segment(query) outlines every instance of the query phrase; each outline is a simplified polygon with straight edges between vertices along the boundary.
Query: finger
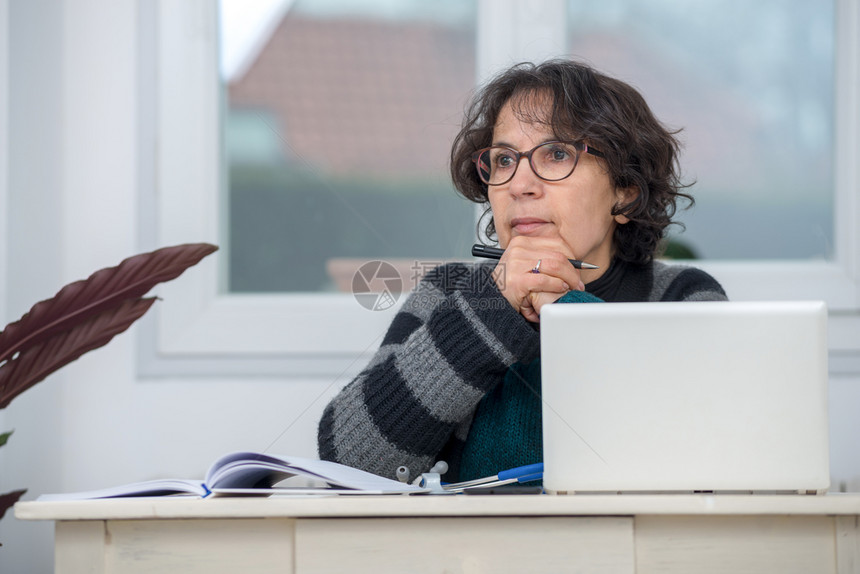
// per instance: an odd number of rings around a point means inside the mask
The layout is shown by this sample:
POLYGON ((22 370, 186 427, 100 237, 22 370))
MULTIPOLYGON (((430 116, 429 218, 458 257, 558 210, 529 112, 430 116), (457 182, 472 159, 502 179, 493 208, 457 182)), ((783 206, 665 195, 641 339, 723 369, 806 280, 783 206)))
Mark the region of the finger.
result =
POLYGON ((530 304, 530 308, 539 316, 544 305, 551 304, 557 301, 562 296, 557 293, 549 293, 544 292, 540 293, 534 293, 529 296, 530 304))
POLYGON ((511 270, 516 271, 529 270, 533 268, 539 260, 545 263, 551 258, 558 263, 553 267, 556 271, 560 270, 567 271, 573 270, 577 275, 579 271, 570 264, 569 260, 576 256, 562 240, 554 238, 531 238, 519 236, 512 239, 502 258, 503 261, 511 265, 511 270))
MULTIPOLYGON (((539 317, 530 300, 531 293, 547 293, 546 301, 555 300, 572 289, 585 290, 578 270, 571 265, 565 253, 532 249, 531 244, 519 243, 508 248, 493 271, 492 276, 500 292, 516 311, 522 314, 527 320, 536 321, 539 317)), ((544 242, 554 248, 556 242, 544 242)))
POLYGON ((522 313, 529 320, 536 321, 537 314, 533 311, 524 311, 523 306, 530 307, 528 302, 529 286, 530 277, 525 273, 519 273, 513 276, 509 273, 508 268, 504 263, 500 262, 494 270, 491 275, 500 293, 518 313, 522 313))
POLYGON ((531 322, 535 323, 539 322, 539 315, 538 311, 534 308, 529 295, 521 303, 519 309, 520 314, 527 320, 531 322))
POLYGON ((582 284, 581 275, 580 271, 571 265, 567 258, 562 255, 556 253, 540 260, 539 274, 554 277, 560 279, 571 286, 578 287, 582 284))
POLYGON ((530 293, 537 292, 544 292, 553 293, 559 296, 573 289, 579 289, 583 288, 578 271, 570 266, 568 261, 561 256, 552 255, 546 261, 546 268, 540 258, 541 263, 532 265, 523 261, 516 261, 517 257, 516 253, 512 258, 516 260, 510 265, 504 265, 500 262, 493 272, 493 277, 499 290, 518 312, 524 305, 524 302, 530 293), (517 269, 511 273, 511 266, 517 269), (566 279, 558 276, 563 275, 566 279))
POLYGON ((546 292, 547 293, 563 294, 571 290, 571 285, 566 281, 557 277, 541 273, 539 274, 531 274, 535 276, 526 278, 524 284, 527 288, 529 294, 546 292))

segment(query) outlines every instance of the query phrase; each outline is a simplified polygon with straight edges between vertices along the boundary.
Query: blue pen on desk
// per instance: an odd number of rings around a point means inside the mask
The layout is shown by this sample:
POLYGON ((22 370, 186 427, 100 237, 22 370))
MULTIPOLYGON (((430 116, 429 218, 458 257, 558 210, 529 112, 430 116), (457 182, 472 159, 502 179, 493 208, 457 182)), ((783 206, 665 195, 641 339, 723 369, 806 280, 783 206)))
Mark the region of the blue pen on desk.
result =
POLYGON ((500 472, 496 475, 458 483, 449 484, 444 487, 447 492, 455 492, 474 487, 482 487, 497 486, 514 483, 523 483, 541 479, 543 474, 543 463, 537 463, 535 464, 522 466, 500 472))
MULTIPOLYGON (((478 244, 474 244, 471 250, 471 254, 476 257, 480 257, 499 260, 504 253, 503 249, 478 244)), ((574 259, 569 259, 570 263, 577 269, 599 269, 599 267, 589 263, 574 259)))

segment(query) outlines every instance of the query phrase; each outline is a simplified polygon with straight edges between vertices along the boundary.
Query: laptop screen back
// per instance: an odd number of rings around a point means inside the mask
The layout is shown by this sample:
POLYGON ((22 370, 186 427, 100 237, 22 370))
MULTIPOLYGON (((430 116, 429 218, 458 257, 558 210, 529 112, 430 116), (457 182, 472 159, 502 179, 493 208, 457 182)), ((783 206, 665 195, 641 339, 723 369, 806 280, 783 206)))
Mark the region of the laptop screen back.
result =
POLYGON ((671 303, 559 304, 543 307, 541 319, 542 377, 545 489, 550 492, 688 492, 692 491, 823 492, 829 485, 827 386, 826 308, 822 302, 689 302, 671 303))

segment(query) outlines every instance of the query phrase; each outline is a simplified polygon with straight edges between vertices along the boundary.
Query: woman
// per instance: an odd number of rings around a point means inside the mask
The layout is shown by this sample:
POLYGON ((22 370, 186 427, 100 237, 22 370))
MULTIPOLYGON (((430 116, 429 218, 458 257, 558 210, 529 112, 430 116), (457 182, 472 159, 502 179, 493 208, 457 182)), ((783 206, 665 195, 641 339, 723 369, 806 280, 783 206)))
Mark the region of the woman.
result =
POLYGON ((539 377, 539 319, 542 306, 552 302, 725 300, 725 294, 715 279, 694 268, 665 265, 653 259, 680 199, 693 199, 682 191, 677 162, 679 143, 657 120, 635 88, 573 61, 551 61, 539 65, 521 64, 496 77, 476 95, 452 148, 451 171, 456 189, 468 199, 486 205, 491 218, 485 231, 506 251, 498 262, 444 265, 428 273, 397 314, 380 348, 366 369, 334 398, 324 412, 319 429, 319 456, 391 478, 399 466, 407 466, 415 477, 441 458, 450 465, 444 480, 466 480, 541 460, 539 377), (579 259, 598 268, 576 269, 568 259, 579 259))

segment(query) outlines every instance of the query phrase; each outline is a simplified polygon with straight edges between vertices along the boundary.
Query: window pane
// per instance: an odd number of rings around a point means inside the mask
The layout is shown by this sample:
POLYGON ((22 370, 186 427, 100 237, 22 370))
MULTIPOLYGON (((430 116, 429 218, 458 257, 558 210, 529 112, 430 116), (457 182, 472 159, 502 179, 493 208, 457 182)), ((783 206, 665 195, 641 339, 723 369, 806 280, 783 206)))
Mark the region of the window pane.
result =
POLYGON ((228 207, 224 233, 229 247, 229 290, 233 292, 309 292, 337 290, 362 262, 378 259, 412 261, 466 257, 475 231, 475 207, 455 194, 447 172, 449 150, 475 79, 474 3, 451 0, 430 3, 413 1, 347 0, 270 1, 222 0, 222 74, 225 86, 224 127, 228 207), (238 31, 243 28, 253 31, 242 41, 238 31), (254 26, 253 16, 258 11, 262 15, 254 26))
POLYGON ((680 214, 687 231, 673 230, 675 240, 690 248, 697 257, 716 259, 784 259, 829 258, 833 256, 834 1, 776 0, 603 0, 599 2, 568 1, 570 53, 587 60, 600 69, 638 87, 659 118, 671 128, 684 128, 679 137, 685 143, 681 163, 688 180, 694 180, 695 208, 680 214))

